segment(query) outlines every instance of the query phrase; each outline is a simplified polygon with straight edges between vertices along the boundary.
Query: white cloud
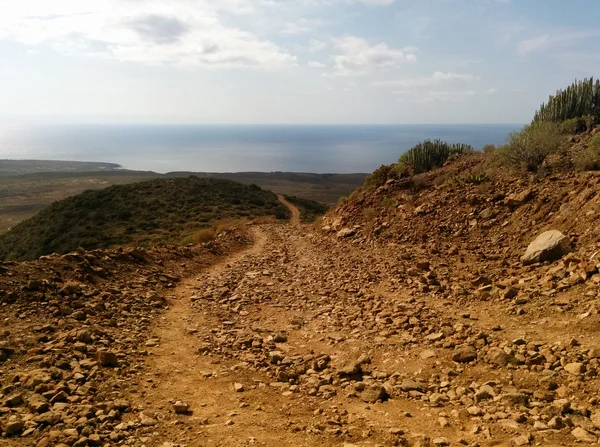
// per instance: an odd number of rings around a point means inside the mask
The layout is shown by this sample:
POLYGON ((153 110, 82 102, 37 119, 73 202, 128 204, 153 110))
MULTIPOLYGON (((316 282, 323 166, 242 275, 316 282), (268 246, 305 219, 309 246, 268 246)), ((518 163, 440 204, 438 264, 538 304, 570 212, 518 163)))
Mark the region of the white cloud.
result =
POLYGON ((318 61, 312 61, 312 60, 308 62, 308 66, 312 68, 322 68, 326 66, 325 64, 318 61))
POLYGON ((418 88, 429 87, 446 83, 457 82, 465 82, 478 81, 480 77, 470 74, 463 74, 457 73, 436 71, 432 75, 420 77, 386 81, 381 81, 373 82, 372 85, 378 87, 394 87, 406 89, 411 88, 418 88))
POLYGON ((366 41, 360 38, 352 36, 348 36, 342 38, 334 39, 334 44, 341 53, 333 57, 335 70, 333 76, 353 76, 366 74, 373 71, 391 69, 396 68, 404 63, 416 61, 416 49, 409 47, 401 49, 394 49, 389 47, 384 43, 380 43, 375 45, 371 45, 366 41))
POLYGON ((579 30, 577 31, 564 32, 556 34, 544 34, 531 38, 522 40, 518 43, 517 48, 518 54, 523 55, 552 48, 553 49, 568 47, 577 42, 588 39, 592 39, 600 37, 600 30, 579 30))
POLYGON ((10 40, 34 47, 49 47, 58 52, 82 56, 97 56, 147 64, 168 64, 181 66, 228 67, 251 66, 265 68, 285 66, 295 62, 295 57, 275 43, 264 39, 251 32, 235 27, 226 26, 222 21, 218 11, 226 3, 236 12, 247 12, 237 0, 228 0, 224 2, 173 0, 167 3, 156 0, 141 1, 108 0, 92 3, 70 0, 59 0, 48 2, 37 0, 23 0, 4 11, 0 17, 0 39, 10 40))
POLYGON ((305 34, 313 32, 317 28, 323 26, 326 22, 320 19, 310 18, 312 19, 305 18, 301 18, 297 20, 292 22, 286 22, 281 32, 288 35, 298 35, 305 34))
POLYGON ((417 90, 398 90, 393 92, 394 95, 417 102, 423 103, 442 102, 459 102, 467 100, 483 94, 475 90, 457 90, 459 91, 447 90, 436 91, 430 90, 423 91, 417 90))
POLYGON ((324 42, 320 40, 315 39, 311 39, 308 44, 308 51, 312 53, 319 52, 326 48, 328 45, 324 42))

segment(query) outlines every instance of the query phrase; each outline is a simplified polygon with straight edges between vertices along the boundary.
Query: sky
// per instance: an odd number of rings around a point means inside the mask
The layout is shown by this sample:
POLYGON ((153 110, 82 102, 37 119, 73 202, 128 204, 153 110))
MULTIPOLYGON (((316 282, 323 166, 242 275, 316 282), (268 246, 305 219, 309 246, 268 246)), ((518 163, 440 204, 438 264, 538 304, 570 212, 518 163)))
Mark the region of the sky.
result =
POLYGON ((600 59, 600 0, 149 0, 0 0, 0 120, 17 121, 149 123, 366 123, 526 123, 540 104, 558 89, 567 86, 576 78, 599 75, 600 59))

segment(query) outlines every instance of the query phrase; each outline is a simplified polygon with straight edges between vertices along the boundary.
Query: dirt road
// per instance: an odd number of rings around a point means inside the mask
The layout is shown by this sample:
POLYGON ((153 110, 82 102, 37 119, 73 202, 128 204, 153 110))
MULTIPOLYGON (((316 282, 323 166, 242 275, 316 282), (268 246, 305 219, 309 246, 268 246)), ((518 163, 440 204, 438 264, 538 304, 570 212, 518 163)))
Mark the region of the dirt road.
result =
MULTIPOLYGON (((43 326, 38 323, 47 313, 47 302, 21 302, 4 319, 12 346, 37 346, 14 356, 18 362, 0 369, 3 395, 0 402, 0 430, 20 424, 23 435, 0 438, 0 445, 22 447, 31 445, 185 447, 297 446, 304 447, 447 446, 572 445, 576 439, 597 442, 600 341, 600 316, 579 295, 566 292, 559 297, 531 296, 528 300, 490 299, 480 292, 481 277, 474 277, 469 286, 455 278, 465 266, 451 260, 434 258, 419 246, 373 245, 327 235, 295 220, 295 224, 250 225, 251 245, 243 232, 229 247, 225 242, 203 247, 204 256, 213 256, 212 262, 200 262, 184 249, 169 268, 158 258, 127 263, 130 272, 93 293, 75 293, 70 302, 89 313, 43 326), (118 355, 112 365, 97 365, 95 352, 109 348, 118 355), (470 287, 473 292, 445 293, 460 287, 470 287)), ((97 254, 93 260, 107 268, 117 268, 110 257, 97 254)), ((63 303, 66 298, 61 295, 50 302, 63 303)))
MULTIPOLYGON (((543 378, 524 368, 499 368, 495 365, 465 363, 455 357, 457 350, 478 339, 481 347, 506 345, 517 330, 502 334, 494 320, 467 317, 492 312, 504 315, 503 307, 485 302, 455 309, 450 303, 412 296, 394 286, 390 253, 379 250, 357 250, 349 244, 340 244, 305 227, 270 225, 253 227, 254 247, 181 284, 169 299, 170 308, 153 330, 158 345, 152 352, 149 364, 150 378, 143 394, 145 410, 163 423, 153 440, 191 446, 232 446, 261 445, 333 446, 418 445, 454 445, 510 445, 511 439, 529 439, 531 427, 522 421, 531 417, 516 395, 543 378), (190 405, 191 415, 174 415, 171 404, 180 400, 190 405)), ((562 434, 546 428, 535 435, 545 445, 561 445, 562 434)), ((566 345, 571 334, 562 325, 560 335, 566 345)), ((535 324, 526 334, 540 340, 535 324)))

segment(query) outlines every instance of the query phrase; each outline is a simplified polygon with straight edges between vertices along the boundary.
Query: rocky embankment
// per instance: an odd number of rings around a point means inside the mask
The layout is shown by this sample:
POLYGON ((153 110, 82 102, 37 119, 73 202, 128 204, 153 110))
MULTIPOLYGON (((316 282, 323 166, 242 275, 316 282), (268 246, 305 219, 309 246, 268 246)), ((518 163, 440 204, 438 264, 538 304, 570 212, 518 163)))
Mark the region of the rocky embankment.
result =
POLYGON ((231 233, 203 248, 193 247, 146 250, 139 249, 105 250, 46 256, 35 262, 0 264, 0 306, 2 317, 0 336, 0 427, 1 445, 74 446, 91 446, 114 445, 127 441, 130 430, 143 429, 147 422, 127 396, 136 393, 138 372, 143 366, 148 353, 147 333, 155 318, 162 313, 166 305, 165 293, 175 287, 181 277, 206 266, 247 244, 249 240, 244 235, 231 233))

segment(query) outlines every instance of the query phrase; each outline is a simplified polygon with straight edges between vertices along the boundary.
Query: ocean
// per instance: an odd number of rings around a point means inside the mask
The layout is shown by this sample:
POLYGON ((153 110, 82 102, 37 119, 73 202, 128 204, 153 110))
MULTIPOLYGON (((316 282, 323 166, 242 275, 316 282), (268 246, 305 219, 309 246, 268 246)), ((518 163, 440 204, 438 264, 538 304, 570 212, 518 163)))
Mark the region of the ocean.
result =
POLYGON ((3 126, 0 122, 0 159, 31 159, 108 162, 116 163, 127 169, 146 170, 163 173, 174 171, 219 172, 261 171, 265 172, 278 171, 325 173, 348 173, 371 172, 381 165, 395 162, 401 154, 422 140, 439 138, 446 141, 467 143, 478 149, 487 144, 503 144, 510 132, 520 129, 521 125, 340 125, 105 125, 3 126))

